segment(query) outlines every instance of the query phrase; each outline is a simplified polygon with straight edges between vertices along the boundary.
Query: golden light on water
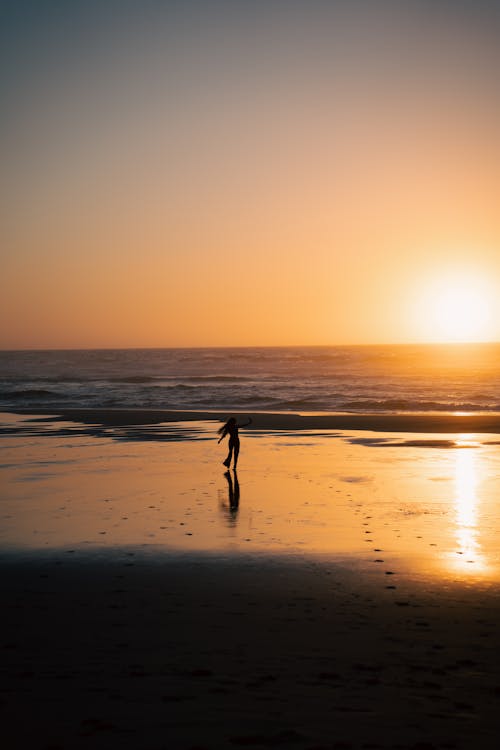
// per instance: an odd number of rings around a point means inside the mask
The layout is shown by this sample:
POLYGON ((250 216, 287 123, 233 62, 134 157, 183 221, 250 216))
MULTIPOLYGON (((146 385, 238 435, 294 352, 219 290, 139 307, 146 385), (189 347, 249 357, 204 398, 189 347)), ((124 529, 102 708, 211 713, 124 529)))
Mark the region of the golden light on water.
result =
POLYGON ((478 510, 478 496, 477 489, 479 481, 480 465, 480 456, 474 448, 476 444, 470 438, 471 436, 464 435, 457 439, 456 444, 459 450, 455 450, 455 494, 454 499, 456 511, 455 519, 456 529, 456 539, 458 546, 454 561, 454 567, 459 568, 461 572, 468 572, 473 573, 484 572, 488 567, 483 555, 480 540, 478 510))

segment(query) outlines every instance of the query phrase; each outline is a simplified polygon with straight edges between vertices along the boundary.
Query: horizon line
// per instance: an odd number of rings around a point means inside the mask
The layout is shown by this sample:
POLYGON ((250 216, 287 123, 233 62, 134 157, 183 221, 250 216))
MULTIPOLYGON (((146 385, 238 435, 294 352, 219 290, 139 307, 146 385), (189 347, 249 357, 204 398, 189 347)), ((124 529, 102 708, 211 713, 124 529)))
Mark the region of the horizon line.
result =
POLYGON ((33 351, 48 352, 77 351, 122 351, 126 350, 145 351, 154 351, 170 349, 174 350, 241 349, 280 349, 335 348, 349 348, 388 347, 408 347, 413 346, 434 347, 487 346, 500 345, 500 340, 491 340, 487 341, 431 341, 391 342, 340 344, 267 344, 261 345, 257 344, 241 345, 184 345, 144 346, 137 345, 125 346, 90 346, 36 347, 6 348, 0 347, 0 353, 27 352, 33 351))

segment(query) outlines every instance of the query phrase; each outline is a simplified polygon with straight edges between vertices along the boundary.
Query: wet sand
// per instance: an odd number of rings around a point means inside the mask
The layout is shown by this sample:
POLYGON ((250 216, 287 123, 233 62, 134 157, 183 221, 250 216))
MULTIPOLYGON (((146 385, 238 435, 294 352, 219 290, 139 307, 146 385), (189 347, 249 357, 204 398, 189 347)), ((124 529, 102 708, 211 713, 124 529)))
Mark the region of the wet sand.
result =
POLYGON ((496 748, 499 727, 499 581, 498 444, 486 434, 403 434, 359 432, 244 432, 239 474, 231 473, 233 496, 221 462, 225 448, 216 445, 214 422, 188 422, 156 428, 147 440, 142 429, 115 426, 94 433, 95 424, 21 420, 4 414, 0 548, 2 613, 1 706, 3 743, 6 748, 199 748, 277 747, 315 750, 337 748, 496 748), (235 505, 235 479, 240 493, 235 505))

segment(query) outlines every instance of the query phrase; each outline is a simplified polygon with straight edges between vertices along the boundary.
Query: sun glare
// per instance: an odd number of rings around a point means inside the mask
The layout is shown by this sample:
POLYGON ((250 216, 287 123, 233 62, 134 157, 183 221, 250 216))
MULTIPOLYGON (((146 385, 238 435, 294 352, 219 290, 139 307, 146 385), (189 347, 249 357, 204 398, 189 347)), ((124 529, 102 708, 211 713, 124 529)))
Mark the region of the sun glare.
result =
POLYGON ((493 296, 487 280, 467 275, 462 276, 444 277, 430 284, 418 306, 419 327, 427 340, 439 342, 479 342, 491 340, 492 333, 491 329, 492 323, 493 296))

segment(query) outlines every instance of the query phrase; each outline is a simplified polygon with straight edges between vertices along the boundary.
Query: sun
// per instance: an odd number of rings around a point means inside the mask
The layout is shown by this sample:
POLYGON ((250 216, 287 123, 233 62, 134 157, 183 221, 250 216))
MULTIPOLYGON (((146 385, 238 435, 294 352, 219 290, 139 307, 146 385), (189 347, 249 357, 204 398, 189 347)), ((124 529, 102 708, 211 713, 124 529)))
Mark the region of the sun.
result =
POLYGON ((441 342, 471 343, 491 340, 492 332, 494 298, 491 287, 487 279, 476 275, 455 273, 444 275, 428 284, 418 305, 420 322, 419 326, 420 330, 425 329, 425 338, 430 341, 441 342))

